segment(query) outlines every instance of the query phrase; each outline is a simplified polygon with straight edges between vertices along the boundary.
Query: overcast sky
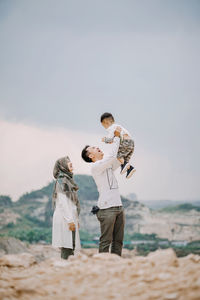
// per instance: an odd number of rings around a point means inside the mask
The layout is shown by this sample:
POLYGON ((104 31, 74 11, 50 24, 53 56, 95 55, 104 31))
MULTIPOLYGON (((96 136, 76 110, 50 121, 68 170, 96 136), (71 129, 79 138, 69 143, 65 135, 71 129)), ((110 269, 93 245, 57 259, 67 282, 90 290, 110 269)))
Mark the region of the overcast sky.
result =
POLYGON ((112 112, 117 122, 127 128, 133 135, 136 147, 134 160, 138 171, 132 180, 126 181, 119 178, 122 195, 134 191, 140 199, 166 199, 179 200, 200 199, 199 168, 200 141, 199 137, 200 93, 200 1, 188 0, 137 0, 93 0, 21 1, 0 0, 0 129, 2 146, 0 148, 0 194, 9 194, 15 198, 24 192, 41 187, 52 179, 52 167, 57 155, 69 154, 73 157, 76 173, 89 173, 89 166, 81 161, 79 154, 83 146, 89 142, 97 144, 104 131, 99 121, 100 115, 106 111, 112 112), (19 160, 24 162, 19 168, 19 160))

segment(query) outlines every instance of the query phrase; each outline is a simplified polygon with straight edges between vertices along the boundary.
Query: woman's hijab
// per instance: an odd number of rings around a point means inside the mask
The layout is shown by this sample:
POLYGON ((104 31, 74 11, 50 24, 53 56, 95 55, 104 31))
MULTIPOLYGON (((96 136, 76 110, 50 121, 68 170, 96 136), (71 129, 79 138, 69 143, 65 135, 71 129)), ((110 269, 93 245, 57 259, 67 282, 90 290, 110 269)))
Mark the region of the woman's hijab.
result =
POLYGON ((52 203, 54 208, 55 206, 55 199, 56 201, 58 191, 63 193, 74 202, 75 205, 77 206, 78 214, 80 213, 80 205, 77 194, 78 188, 77 184, 74 181, 73 177, 73 173, 69 171, 68 164, 70 160, 68 156, 61 158, 56 161, 53 171, 53 175, 56 180, 55 186, 54 187, 52 203))

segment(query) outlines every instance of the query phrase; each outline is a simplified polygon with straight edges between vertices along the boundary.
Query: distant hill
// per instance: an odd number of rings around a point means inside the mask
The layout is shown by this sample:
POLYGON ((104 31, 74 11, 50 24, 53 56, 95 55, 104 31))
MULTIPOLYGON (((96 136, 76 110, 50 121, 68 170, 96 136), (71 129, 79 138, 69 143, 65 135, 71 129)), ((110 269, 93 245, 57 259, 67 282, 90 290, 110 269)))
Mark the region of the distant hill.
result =
MULTIPOLYGON (((12 202, 8 196, 0 196, 0 235, 4 236, 6 235, 15 237, 24 240, 32 241, 36 242, 42 240, 51 242, 52 210, 52 194, 54 183, 53 181, 41 189, 22 195, 17 202, 12 202)), ((183 206, 171 210, 168 208, 165 210, 153 211, 144 204, 134 199, 137 199, 135 194, 132 194, 133 200, 122 197, 123 206, 125 207, 126 221, 125 233, 131 237, 134 233, 145 234, 156 234, 161 238, 167 238, 170 240, 195 240, 200 239, 200 212, 196 206, 183 206)), ((97 204, 98 194, 95 182, 91 176, 85 175, 75 175, 75 180, 79 187, 78 193, 81 205, 80 224, 81 237, 85 239, 92 239, 99 235, 99 223, 94 215, 90 213, 92 206, 97 204)))
MULTIPOLYGON (((98 193, 95 182, 94 181, 92 177, 93 176, 83 175, 75 175, 74 178, 75 182, 77 183, 79 187, 78 194, 79 200, 85 200, 98 199, 98 193)), ((44 197, 44 196, 49 198, 49 200, 52 196, 53 189, 54 185, 54 181, 50 183, 50 184, 39 190, 33 191, 29 193, 25 193, 24 195, 20 197, 17 203, 25 203, 28 201, 32 201, 32 200, 44 197)))
MULTIPOLYGON (((191 201, 181 201, 163 200, 140 200, 140 202, 144 204, 146 206, 152 209, 156 210, 168 207, 174 207, 185 203, 189 203, 195 206, 200 206, 200 199, 198 202, 197 200, 191 201)), ((129 198, 128 195, 127 198, 129 198)))
POLYGON ((181 204, 176 206, 169 206, 162 209, 160 210, 163 212, 173 212, 171 213, 179 211, 181 212, 182 211, 187 212, 193 210, 199 211, 200 213, 200 206, 196 206, 191 204, 192 203, 183 203, 185 204, 181 204))
POLYGON ((10 197, 8 196, 0 196, 0 207, 11 207, 12 205, 12 201, 10 197))

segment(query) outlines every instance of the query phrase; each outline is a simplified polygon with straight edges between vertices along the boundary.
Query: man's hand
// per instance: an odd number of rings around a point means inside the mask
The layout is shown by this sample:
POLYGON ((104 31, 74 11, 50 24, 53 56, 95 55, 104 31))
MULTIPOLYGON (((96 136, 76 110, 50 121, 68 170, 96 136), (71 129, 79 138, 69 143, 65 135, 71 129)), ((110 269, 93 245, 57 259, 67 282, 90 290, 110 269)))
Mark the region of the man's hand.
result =
POLYGON ((115 131, 114 134, 116 137, 120 137, 121 131, 122 131, 121 127, 118 126, 118 128, 117 126, 115 131))
POLYGON ((105 142, 105 137, 103 137, 102 140, 102 142, 105 142))
POLYGON ((69 229, 71 231, 75 231, 76 227, 75 228, 75 223, 71 222, 73 223, 68 223, 69 229))

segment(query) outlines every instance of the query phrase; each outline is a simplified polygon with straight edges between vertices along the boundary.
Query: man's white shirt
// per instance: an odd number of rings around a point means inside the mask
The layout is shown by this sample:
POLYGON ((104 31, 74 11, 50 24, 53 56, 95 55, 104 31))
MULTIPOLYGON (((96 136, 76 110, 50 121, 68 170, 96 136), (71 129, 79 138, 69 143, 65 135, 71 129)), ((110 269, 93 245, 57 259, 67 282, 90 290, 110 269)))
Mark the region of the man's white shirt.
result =
POLYGON ((105 209, 111 207, 118 206, 122 206, 121 198, 120 195, 118 187, 118 183, 115 177, 114 172, 120 165, 120 164, 116 157, 117 157, 118 147, 119 149, 120 139, 117 137, 115 137, 112 144, 111 151, 106 157, 101 160, 99 160, 94 163, 92 163, 92 167, 91 169, 92 175, 96 183, 97 187, 99 193, 98 206, 101 209, 105 209))

